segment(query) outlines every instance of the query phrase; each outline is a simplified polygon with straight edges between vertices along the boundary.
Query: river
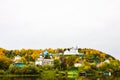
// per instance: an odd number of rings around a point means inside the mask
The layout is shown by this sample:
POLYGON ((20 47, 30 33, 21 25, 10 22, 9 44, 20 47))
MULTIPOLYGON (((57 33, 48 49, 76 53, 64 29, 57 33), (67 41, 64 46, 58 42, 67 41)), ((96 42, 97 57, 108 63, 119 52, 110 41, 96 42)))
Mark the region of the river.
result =
POLYGON ((20 76, 14 77, 16 76, 12 77, 13 76, 9 77, 0 77, 0 80, 115 80, 120 80, 120 77, 111 76, 109 77, 110 76, 106 77, 97 77, 93 76, 91 77, 86 77, 82 76, 75 79, 71 79, 63 78, 62 77, 60 78, 61 77, 56 78, 51 78, 47 79, 49 78, 46 79, 46 76, 45 78, 36 76, 20 76))

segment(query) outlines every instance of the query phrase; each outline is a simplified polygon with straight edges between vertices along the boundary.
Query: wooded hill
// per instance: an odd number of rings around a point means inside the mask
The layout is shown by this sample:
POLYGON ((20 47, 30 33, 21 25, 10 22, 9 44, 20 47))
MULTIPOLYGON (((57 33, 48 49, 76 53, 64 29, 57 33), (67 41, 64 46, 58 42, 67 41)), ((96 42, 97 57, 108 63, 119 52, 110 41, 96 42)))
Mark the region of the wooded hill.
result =
MULTIPOLYGON (((38 58, 40 54, 41 53, 42 53, 46 50, 50 53, 54 54, 53 55, 53 59, 55 58, 56 54, 62 53, 62 55, 58 55, 60 56, 60 59, 64 57, 65 59, 69 59, 69 61, 73 61, 74 62, 71 62, 65 63, 68 64, 70 63, 71 66, 73 66, 73 63, 81 61, 92 63, 98 63, 102 62, 106 60, 111 60, 109 61, 113 60, 117 60, 116 59, 108 54, 105 53, 98 50, 87 48, 79 48, 78 51, 79 53, 83 53, 85 54, 77 57, 76 57, 72 60, 72 58, 71 57, 67 57, 63 55, 64 51, 67 49, 70 49, 68 48, 63 49, 65 48, 59 48, 55 49, 49 48, 43 50, 41 49, 26 49, 16 50, 18 49, 14 50, 9 50, 1 48, 0 49, 0 69, 8 69, 10 64, 14 63, 13 62, 14 57, 18 55, 22 57, 21 62, 24 62, 26 64, 30 64, 32 63, 33 65, 37 57, 38 58)), ((48 57, 49 59, 49 56, 48 57)))

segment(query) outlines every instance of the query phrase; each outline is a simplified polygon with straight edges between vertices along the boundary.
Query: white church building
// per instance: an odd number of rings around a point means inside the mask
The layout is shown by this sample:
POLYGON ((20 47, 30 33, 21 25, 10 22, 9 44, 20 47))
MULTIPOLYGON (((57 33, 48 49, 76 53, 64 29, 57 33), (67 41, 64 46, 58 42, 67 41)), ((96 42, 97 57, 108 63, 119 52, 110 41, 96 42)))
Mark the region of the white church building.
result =
POLYGON ((53 62, 52 53, 49 54, 50 57, 50 59, 45 59, 45 56, 48 55, 48 52, 46 50, 44 53, 44 57, 42 53, 40 53, 40 57, 36 59, 35 64, 36 65, 43 65, 41 66, 46 65, 53 65, 53 62))
POLYGON ((78 52, 78 48, 76 47, 77 48, 72 47, 72 48, 65 50, 64 55, 84 55, 84 53, 80 53, 78 52))

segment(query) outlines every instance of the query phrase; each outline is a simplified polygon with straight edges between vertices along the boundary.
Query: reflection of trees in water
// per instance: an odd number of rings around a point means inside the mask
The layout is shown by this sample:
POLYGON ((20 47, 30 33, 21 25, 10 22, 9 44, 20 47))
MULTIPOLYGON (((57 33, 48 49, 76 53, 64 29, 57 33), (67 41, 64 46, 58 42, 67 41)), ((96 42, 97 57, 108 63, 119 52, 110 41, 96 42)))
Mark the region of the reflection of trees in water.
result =
POLYGON ((82 76, 80 77, 78 77, 77 80, 89 80, 89 78, 82 76))
MULTIPOLYGON (((38 77, 34 76, 28 77, 24 77, 20 76, 22 77, 0 77, 0 80, 51 80, 53 79, 48 79, 47 76, 43 78, 38 77)), ((120 77, 111 76, 109 77, 110 76, 104 77, 96 77, 94 76, 90 77, 86 77, 83 76, 79 77, 73 80, 120 80, 120 77)), ((58 77, 60 78, 56 78, 53 80, 71 80, 73 79, 69 79, 61 77, 62 78, 58 77)))
POLYGON ((38 77, 34 76, 36 77, 30 76, 32 77, 19 76, 21 77, 0 77, 0 80, 39 80, 38 77))
POLYGON ((89 77, 82 77, 84 76, 77 78, 77 80, 120 80, 120 77, 110 76, 98 77, 93 76, 89 77))

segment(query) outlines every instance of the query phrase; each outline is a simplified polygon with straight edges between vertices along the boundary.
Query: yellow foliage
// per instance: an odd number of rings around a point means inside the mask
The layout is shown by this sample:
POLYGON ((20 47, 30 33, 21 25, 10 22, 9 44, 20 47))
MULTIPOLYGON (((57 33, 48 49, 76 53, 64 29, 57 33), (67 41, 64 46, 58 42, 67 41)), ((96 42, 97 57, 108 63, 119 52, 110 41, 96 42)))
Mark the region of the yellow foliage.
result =
POLYGON ((31 55, 33 59, 34 59, 38 58, 40 53, 38 52, 40 51, 34 51, 32 55, 31 55))
POLYGON ((76 58, 75 63, 78 63, 80 60, 80 58, 76 58))
POLYGON ((103 58, 105 58, 105 55, 107 55, 103 53, 99 55, 103 58))
POLYGON ((3 55, 5 54, 1 51, 0 52, 0 56, 3 55))
POLYGON ((84 69, 86 71, 90 70, 92 68, 89 66, 85 66, 84 69))

